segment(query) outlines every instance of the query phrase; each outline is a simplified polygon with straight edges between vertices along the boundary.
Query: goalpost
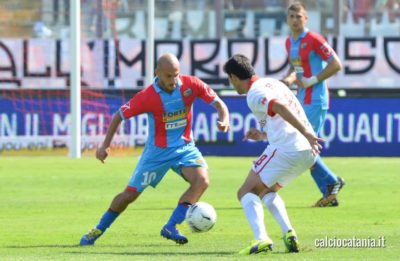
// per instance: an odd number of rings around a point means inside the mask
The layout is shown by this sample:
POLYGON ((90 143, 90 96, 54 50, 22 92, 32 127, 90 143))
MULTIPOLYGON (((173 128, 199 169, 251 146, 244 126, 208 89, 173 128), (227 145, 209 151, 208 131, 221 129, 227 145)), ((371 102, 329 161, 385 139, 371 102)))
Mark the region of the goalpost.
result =
POLYGON ((71 137, 70 145, 69 150, 69 156, 73 158, 81 158, 81 83, 80 66, 81 62, 80 55, 80 44, 81 40, 80 29, 80 1, 71 1, 70 10, 70 27, 70 66, 71 70, 70 89, 70 107, 71 129, 70 137, 71 137))
MULTIPOLYGON (((80 1, 71 1, 70 10, 70 19, 71 23, 70 38, 70 65, 71 70, 70 93, 70 108, 71 128, 70 139, 69 156, 73 158, 81 158, 81 76, 80 72, 81 64, 81 38, 80 15, 80 1)), ((153 81, 154 62, 154 22, 155 0, 150 0, 148 3, 147 31, 146 66, 146 78, 145 87, 153 81)))

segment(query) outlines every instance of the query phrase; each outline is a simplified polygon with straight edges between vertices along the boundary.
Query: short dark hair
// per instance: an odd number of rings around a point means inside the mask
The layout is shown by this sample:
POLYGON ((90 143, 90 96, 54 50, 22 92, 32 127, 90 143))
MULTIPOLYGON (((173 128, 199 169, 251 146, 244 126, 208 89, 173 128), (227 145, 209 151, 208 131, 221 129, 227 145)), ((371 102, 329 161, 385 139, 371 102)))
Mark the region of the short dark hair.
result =
POLYGON ((288 12, 291 11, 300 12, 298 11, 304 10, 306 13, 306 8, 305 4, 299 1, 297 1, 293 3, 288 7, 288 12))
POLYGON ((250 79, 255 73, 254 69, 249 59, 245 56, 240 54, 235 54, 237 55, 233 55, 224 65, 223 68, 224 72, 228 74, 229 75, 233 74, 239 78, 241 80, 250 79))

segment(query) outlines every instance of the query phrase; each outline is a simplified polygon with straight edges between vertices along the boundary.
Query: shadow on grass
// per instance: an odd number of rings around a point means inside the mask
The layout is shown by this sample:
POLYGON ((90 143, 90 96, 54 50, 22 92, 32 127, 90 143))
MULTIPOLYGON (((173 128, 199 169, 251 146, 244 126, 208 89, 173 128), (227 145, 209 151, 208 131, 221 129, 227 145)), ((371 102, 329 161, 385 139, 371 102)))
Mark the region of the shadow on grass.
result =
MULTIPOLYGON (((173 209, 173 207, 161 207, 163 208, 156 207, 152 208, 142 207, 140 208, 133 208, 128 210, 131 211, 166 211, 164 210, 172 211, 173 209)), ((310 205, 290 206, 286 206, 287 209, 332 209, 332 207, 314 207, 310 204, 310 205)), ((229 210, 227 211, 236 210, 242 210, 242 207, 240 206, 236 207, 215 207, 217 211, 224 210, 229 210)))
POLYGON ((82 247, 78 244, 64 245, 60 244, 58 245, 14 245, 6 246, 3 248, 20 249, 38 248, 73 248, 82 247))
MULTIPOLYGON (((136 251, 128 252, 109 252, 105 251, 93 252, 97 248, 94 246, 80 246, 79 244, 63 245, 60 244, 56 245, 14 245, 6 246, 3 248, 18 249, 27 249, 50 248, 64 248, 75 249, 79 249, 82 251, 65 251, 64 254, 73 254, 104 255, 131 256, 191 256, 238 256, 237 252, 233 251, 216 251, 212 252, 208 251, 200 251, 192 252, 189 250, 186 252, 179 251, 175 252, 167 251, 169 252, 156 252, 152 251, 144 252, 146 251, 134 252, 136 251)), ((256 256, 280 255, 290 255, 294 253, 287 253, 283 251, 274 251, 272 252, 260 254, 256 256)), ((101 247, 124 248, 128 247, 132 247, 132 245, 101 245, 101 247)), ((300 252, 312 252, 312 249, 307 248, 302 248, 300 252)), ((143 247, 154 247, 160 245, 154 244, 148 244, 143 247)))
MULTIPOLYGON (((147 207, 133 208, 128 210, 132 212, 137 211, 166 211, 164 210, 172 211, 173 209, 172 205, 171 207, 147 207)), ((287 206, 287 209, 319 209, 321 208, 316 208, 311 206, 311 205, 305 205, 301 206, 287 206)), ((236 210, 242 210, 242 207, 240 206, 236 207, 215 207, 217 211, 224 210, 229 210, 227 211, 236 210)))
MULTIPOLYGON (((169 207, 140 207, 136 208, 132 207, 133 208, 128 210, 132 211, 156 211, 173 210, 173 206, 169 207)), ((215 207, 219 210, 240 210, 243 208, 241 207, 215 207)))
MULTIPOLYGON (((152 251, 146 252, 143 251, 139 252, 133 252, 135 251, 129 252, 92 252, 70 251, 65 252, 65 254, 78 254, 101 255, 106 255, 129 256, 184 256, 234 256, 241 257, 237 252, 227 251, 217 251, 213 252, 201 251, 193 252, 195 251, 181 252, 170 252, 172 251, 164 252, 150 252, 152 251)), ((274 252, 262 253, 253 256, 266 257, 272 255, 298 255, 298 253, 289 253, 282 251, 272 251, 274 252)), ((304 250, 303 252, 311 252, 311 250, 304 250)))
MULTIPOLYGON (((227 251, 205 252, 169 252, 171 251, 165 252, 145 252, 141 251, 143 252, 85 252, 85 254, 100 255, 111 255, 132 256, 161 256, 159 255, 166 256, 207 256, 205 255, 214 256, 225 256, 236 255, 236 253, 234 252, 227 251)), ((76 251, 68 251, 64 253, 67 254, 81 254, 84 252, 76 251)))
MULTIPOLYGON (((83 250, 84 249, 95 249, 96 246, 89 245, 85 246, 81 246, 80 244, 69 244, 71 245, 64 244, 66 245, 59 244, 55 244, 53 245, 12 245, 1 247, 0 248, 19 249, 28 249, 33 248, 31 249, 38 248, 79 248, 83 250)), ((139 246, 139 245, 125 244, 126 245, 120 244, 101 244, 100 246, 102 247, 119 248, 134 247, 139 246)), ((159 247, 159 244, 139 244, 143 247, 159 247)))

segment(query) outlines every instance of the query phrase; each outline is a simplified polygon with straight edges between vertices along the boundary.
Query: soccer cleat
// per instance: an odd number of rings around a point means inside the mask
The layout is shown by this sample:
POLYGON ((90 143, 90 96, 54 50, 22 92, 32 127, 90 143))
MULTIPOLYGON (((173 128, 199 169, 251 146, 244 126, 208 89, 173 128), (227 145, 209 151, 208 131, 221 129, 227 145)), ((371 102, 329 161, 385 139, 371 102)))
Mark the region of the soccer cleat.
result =
POLYGON ((255 240, 251 242, 249 246, 243 249, 239 252, 240 255, 244 255, 259 254, 257 253, 272 251, 273 244, 272 240, 268 239, 269 240, 255 240))
POLYGON ((339 177, 337 177, 337 181, 336 183, 332 185, 328 185, 328 196, 333 195, 337 195, 342 188, 345 184, 345 182, 343 178, 339 177))
POLYGON ((94 228, 86 234, 82 236, 80 243, 80 245, 93 245, 97 239, 101 236, 103 232, 100 230, 96 228, 94 228))
POLYGON ((160 233, 161 236, 167 239, 174 241, 178 244, 184 244, 188 243, 188 239, 184 236, 174 227, 172 227, 165 225, 162 229, 160 233))
POLYGON ((334 184, 330 185, 327 186, 328 196, 320 199, 315 203, 314 207, 335 207, 339 206, 339 202, 337 196, 337 195, 341 189, 342 189, 345 184, 345 182, 343 178, 339 177, 337 177, 338 181, 334 184))
POLYGON ((339 204, 339 202, 337 198, 336 199, 336 195, 332 195, 332 196, 325 198, 324 197, 319 199, 313 206, 314 207, 337 207, 339 204))
POLYGON ((299 243, 297 239, 297 236, 295 231, 289 230, 286 234, 283 239, 286 247, 286 252, 290 252, 288 253, 295 252, 299 252, 299 243))

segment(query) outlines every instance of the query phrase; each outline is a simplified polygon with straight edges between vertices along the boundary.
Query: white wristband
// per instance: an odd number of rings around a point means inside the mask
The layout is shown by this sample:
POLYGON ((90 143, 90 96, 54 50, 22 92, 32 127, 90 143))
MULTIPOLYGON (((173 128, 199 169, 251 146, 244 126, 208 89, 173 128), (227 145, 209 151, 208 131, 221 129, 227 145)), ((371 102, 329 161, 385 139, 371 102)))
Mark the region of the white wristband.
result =
POLYGON ((307 88, 317 83, 318 83, 318 79, 317 76, 312 76, 308 78, 304 77, 303 76, 302 81, 304 88, 307 88))

